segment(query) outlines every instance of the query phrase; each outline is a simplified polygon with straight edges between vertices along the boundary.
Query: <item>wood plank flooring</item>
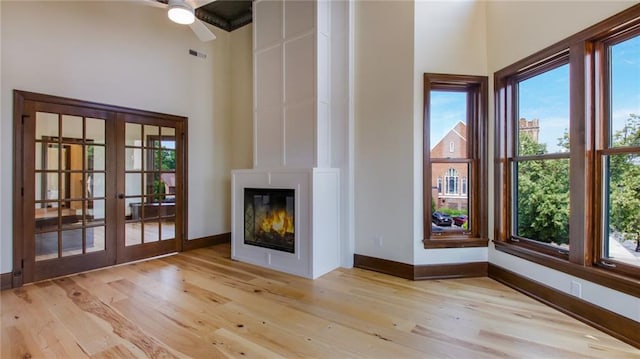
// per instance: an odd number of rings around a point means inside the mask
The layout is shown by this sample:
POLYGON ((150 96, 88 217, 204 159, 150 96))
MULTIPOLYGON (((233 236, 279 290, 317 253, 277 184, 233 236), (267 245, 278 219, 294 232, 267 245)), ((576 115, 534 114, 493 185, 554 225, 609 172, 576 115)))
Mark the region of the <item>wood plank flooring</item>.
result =
POLYGON ((523 295, 488 278, 424 281, 415 282, 359 269, 339 269, 313 281, 230 261, 230 245, 220 245, 170 256, 37 283, 1 293, 1 340, 0 357, 5 358, 187 358, 248 357, 270 358, 640 358, 640 351, 523 295))

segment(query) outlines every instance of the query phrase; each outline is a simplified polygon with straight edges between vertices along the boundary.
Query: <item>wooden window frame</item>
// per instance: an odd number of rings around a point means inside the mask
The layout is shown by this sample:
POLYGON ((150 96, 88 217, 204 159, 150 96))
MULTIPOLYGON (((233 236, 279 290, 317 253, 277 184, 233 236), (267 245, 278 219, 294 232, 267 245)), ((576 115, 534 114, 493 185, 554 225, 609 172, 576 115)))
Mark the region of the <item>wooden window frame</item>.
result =
POLYGON ((640 34, 640 5, 635 5, 626 10, 511 65, 494 74, 495 127, 494 206, 495 225, 493 241, 496 249, 636 297, 640 297, 640 270, 636 268, 611 268, 601 263, 602 225, 602 180, 600 158, 603 153, 604 121, 607 107, 606 92, 607 73, 603 53, 606 42, 635 30, 640 34), (515 138, 513 117, 517 104, 513 85, 524 77, 537 74, 555 66, 563 56, 567 56, 570 67, 570 179, 570 252, 566 254, 544 250, 541 246, 531 245, 530 241, 515 241, 512 232, 513 187, 511 161, 515 138))
MULTIPOLYGON (((516 177, 515 168, 517 164, 529 161, 539 161, 567 159, 571 162, 571 147, 569 152, 532 155, 520 155, 518 151, 519 143, 518 123, 520 118, 518 104, 518 84, 524 81, 561 67, 570 63, 569 51, 565 50, 532 65, 530 68, 523 69, 509 76, 506 80, 509 90, 508 97, 513 101, 504 117, 507 129, 507 136, 510 136, 509 146, 506 150, 509 177, 510 195, 509 200, 504 204, 512 214, 517 209, 516 198, 516 177)), ((515 235, 514 220, 510 219, 506 224, 507 232, 512 234, 506 238, 508 242, 553 256, 562 259, 568 259, 570 251, 531 239, 515 235)), ((574 133, 574 126, 569 126, 570 138, 580 135, 574 133)))
MULTIPOLYGON (((424 107, 423 130, 423 214, 424 248, 443 248, 486 247, 488 243, 488 166, 487 142, 488 114, 488 77, 484 76, 424 73, 424 107), (444 162, 471 163, 471 169, 467 175, 467 192, 474 194, 469 199, 469 212, 471 227, 467 232, 457 232, 450 235, 434 235, 431 230, 432 174, 431 166, 434 162, 430 157, 430 94, 432 90, 467 92, 467 117, 467 147, 468 155, 466 160, 449 159, 444 162)), ((442 188, 442 193, 446 193, 446 189, 442 188)))

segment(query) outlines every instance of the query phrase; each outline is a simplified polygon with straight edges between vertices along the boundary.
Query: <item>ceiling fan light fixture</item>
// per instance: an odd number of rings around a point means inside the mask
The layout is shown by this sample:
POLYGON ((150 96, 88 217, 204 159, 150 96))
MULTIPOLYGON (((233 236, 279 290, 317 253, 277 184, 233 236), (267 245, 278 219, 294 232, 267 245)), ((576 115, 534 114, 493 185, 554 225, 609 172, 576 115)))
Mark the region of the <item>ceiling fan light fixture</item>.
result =
POLYGON ((195 19, 194 9, 192 8, 182 0, 170 0, 168 5, 169 5, 168 15, 169 19, 176 23, 181 24, 188 25, 194 23, 195 19))

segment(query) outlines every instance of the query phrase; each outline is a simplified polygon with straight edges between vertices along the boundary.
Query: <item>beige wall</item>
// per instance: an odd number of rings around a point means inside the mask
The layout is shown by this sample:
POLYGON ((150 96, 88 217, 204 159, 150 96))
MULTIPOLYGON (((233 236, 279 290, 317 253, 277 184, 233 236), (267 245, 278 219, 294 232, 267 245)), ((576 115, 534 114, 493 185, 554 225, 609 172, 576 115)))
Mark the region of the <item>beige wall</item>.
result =
POLYGON ((486 28, 486 1, 416 1, 414 17, 414 37, 413 114, 413 199, 413 230, 412 241, 413 247, 412 260, 414 264, 458 263, 464 262, 487 261, 487 248, 434 249, 424 250, 423 245, 423 188, 422 176, 423 168, 423 73, 434 73, 476 75, 487 75, 486 48, 487 37, 486 28))
MULTIPOLYGON (((490 1, 487 6, 487 22, 488 56, 489 72, 492 73, 543 48, 563 39, 639 2, 637 1, 507 1, 490 1)), ((571 293, 571 286, 574 281, 582 285, 582 298, 588 301, 634 320, 640 321, 640 299, 565 274, 495 250, 490 245, 489 256, 490 262, 567 293, 571 293)), ((493 131, 492 129, 489 143, 493 145, 493 131)), ((493 103, 492 93, 489 102, 493 103)), ((493 233, 492 227, 488 233, 493 233)))
POLYGON ((355 253, 408 263, 412 262, 413 195, 412 191, 413 171, 413 40, 413 3, 408 1, 358 1, 355 5, 355 164, 355 253))
MULTIPOLYGON (((231 59, 229 50, 232 40, 230 34, 216 29, 217 41, 201 43, 187 27, 171 23, 162 9, 126 2, 51 2, 1 1, 1 81, 0 165, 2 169, 0 233, 1 254, 0 272, 5 273, 12 270, 12 206, 11 202, 12 124, 12 89, 18 89, 172 114, 188 117, 189 143, 189 238, 196 238, 230 231, 230 171, 235 144, 231 140, 231 59), (207 54, 206 60, 188 55, 189 48, 207 54)), ((238 36, 238 42, 250 40, 238 36)))

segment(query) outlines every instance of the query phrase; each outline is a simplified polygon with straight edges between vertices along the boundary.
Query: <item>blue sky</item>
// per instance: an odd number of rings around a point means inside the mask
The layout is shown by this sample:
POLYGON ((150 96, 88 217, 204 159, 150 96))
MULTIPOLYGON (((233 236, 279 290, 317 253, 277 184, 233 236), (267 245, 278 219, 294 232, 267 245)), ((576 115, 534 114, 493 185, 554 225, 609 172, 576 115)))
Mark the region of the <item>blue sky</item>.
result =
POLYGON ((430 106, 431 114, 430 137, 430 148, 432 149, 442 138, 445 134, 455 126, 459 121, 466 122, 466 93, 462 92, 438 91, 431 91, 430 106))
POLYGON ((622 128, 630 113, 640 115, 640 35, 632 39, 616 45, 612 49, 613 66, 612 77, 612 116, 614 129, 618 129, 622 128))
MULTIPOLYGON (((569 79, 569 66, 565 65, 530 79, 521 82, 519 88, 520 112, 519 116, 529 119, 538 118, 540 122, 540 130, 539 141, 546 143, 548 152, 557 152, 559 149, 557 145, 558 140, 568 127, 569 109, 568 105, 569 99, 568 87, 569 79)), ((624 123, 631 113, 640 114, 640 37, 636 37, 616 45, 612 49, 612 94, 612 119, 614 131, 623 127, 624 123)), ((464 121, 466 109, 465 93, 439 91, 431 91, 431 117, 432 121, 430 134, 431 148, 459 121, 464 121)))

